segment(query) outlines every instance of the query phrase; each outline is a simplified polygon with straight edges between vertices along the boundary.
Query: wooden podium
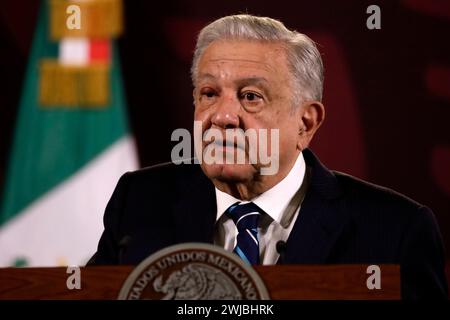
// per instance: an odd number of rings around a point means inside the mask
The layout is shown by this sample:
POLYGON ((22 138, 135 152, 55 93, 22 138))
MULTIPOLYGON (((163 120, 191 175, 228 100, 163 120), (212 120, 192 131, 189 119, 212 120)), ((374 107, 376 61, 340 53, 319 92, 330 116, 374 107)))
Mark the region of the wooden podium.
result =
MULTIPOLYGON (((264 282, 272 299, 325 300, 335 299, 342 300, 392 300, 400 299, 400 269, 398 265, 379 265, 381 270, 381 289, 368 289, 366 283, 368 277, 367 270, 368 265, 358 265, 291 265, 269 266, 256 266, 255 269, 264 282)), ((0 299, 64 299, 68 300, 117 299, 120 290, 124 282, 134 267, 128 266, 97 266, 81 268, 81 289, 69 290, 66 285, 67 279, 70 275, 65 267, 53 268, 6 268, 0 269, 0 299)))

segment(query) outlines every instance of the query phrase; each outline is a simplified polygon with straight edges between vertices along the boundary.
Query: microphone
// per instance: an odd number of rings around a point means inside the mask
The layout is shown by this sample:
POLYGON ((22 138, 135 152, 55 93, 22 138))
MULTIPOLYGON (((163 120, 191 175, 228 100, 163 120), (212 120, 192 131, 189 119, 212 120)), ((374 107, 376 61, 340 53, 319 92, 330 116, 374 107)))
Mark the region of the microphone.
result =
POLYGON ((118 262, 119 264, 122 262, 123 258, 123 256, 131 241, 131 236, 127 235, 124 235, 118 243, 118 262))
POLYGON ((279 265, 280 264, 283 264, 285 259, 285 254, 287 247, 286 241, 280 240, 276 243, 276 250, 277 252, 280 256, 278 260, 279 265))

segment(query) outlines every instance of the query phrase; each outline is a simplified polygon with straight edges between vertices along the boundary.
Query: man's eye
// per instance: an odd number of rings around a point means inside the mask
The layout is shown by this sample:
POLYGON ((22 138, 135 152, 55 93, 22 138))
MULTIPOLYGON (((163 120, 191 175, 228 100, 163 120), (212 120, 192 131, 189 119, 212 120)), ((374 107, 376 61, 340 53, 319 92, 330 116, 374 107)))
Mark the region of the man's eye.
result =
POLYGON ((263 98, 260 95, 253 92, 247 92, 242 95, 242 98, 247 100, 248 101, 257 101, 263 98))
POLYGON ((215 92, 211 91, 205 91, 207 92, 203 92, 202 91, 201 96, 203 96, 207 98, 212 98, 216 95, 215 92))

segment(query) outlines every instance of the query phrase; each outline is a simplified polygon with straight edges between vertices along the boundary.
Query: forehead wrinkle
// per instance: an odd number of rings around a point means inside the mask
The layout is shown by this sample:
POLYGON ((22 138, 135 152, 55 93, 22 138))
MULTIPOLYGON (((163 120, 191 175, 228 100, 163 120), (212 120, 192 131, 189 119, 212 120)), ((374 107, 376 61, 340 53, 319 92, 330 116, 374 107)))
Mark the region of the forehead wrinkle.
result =
MULTIPOLYGON (((263 70, 267 72, 271 72, 273 69, 271 65, 262 61, 247 59, 235 58, 219 58, 215 59, 207 59, 206 64, 210 63, 214 63, 223 64, 229 62, 245 63, 249 63, 255 65, 257 66, 255 67, 262 67, 263 70)), ((246 66, 240 66, 242 67, 240 68, 244 67, 246 66)))
POLYGON ((220 64, 218 65, 209 66, 204 72, 200 71, 196 81, 217 81, 221 79, 228 79, 234 82, 247 82, 252 84, 265 83, 269 83, 270 75, 270 71, 266 70, 270 68, 257 68, 260 70, 256 70, 254 67, 248 66, 238 66, 238 73, 232 70, 228 70, 226 67, 222 67, 220 64), (246 70, 243 72, 241 71, 246 70))

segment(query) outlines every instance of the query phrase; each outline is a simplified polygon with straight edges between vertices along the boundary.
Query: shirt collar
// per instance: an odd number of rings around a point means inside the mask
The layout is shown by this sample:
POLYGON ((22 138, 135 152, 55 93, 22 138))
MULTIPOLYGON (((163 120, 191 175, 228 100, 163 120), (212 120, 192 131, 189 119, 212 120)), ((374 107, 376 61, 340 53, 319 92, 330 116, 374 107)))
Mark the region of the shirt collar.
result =
MULTIPOLYGON (((274 220, 280 223, 284 213, 290 202, 302 185, 305 175, 306 168, 304 158, 301 152, 287 176, 270 189, 255 198, 251 200, 274 220)), ((217 212, 216 221, 220 219, 223 214, 229 207, 237 202, 245 202, 215 188, 216 194, 217 212)))

